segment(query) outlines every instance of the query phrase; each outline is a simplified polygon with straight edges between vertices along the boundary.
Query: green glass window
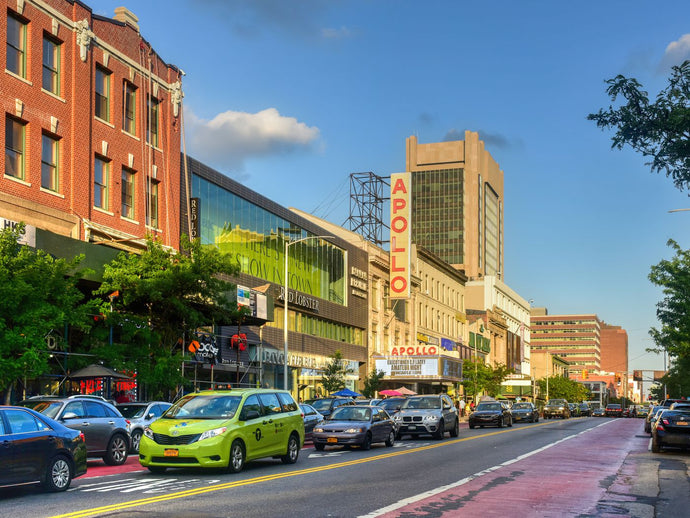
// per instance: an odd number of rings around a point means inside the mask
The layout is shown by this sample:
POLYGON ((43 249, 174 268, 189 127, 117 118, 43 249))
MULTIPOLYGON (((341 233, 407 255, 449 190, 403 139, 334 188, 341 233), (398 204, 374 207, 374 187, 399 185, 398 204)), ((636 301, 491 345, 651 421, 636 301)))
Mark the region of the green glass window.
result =
POLYGON ((108 162, 98 157, 95 158, 94 179, 94 206, 106 210, 108 209, 108 188, 109 166, 108 162))
POLYGON ((7 29, 6 66, 8 70, 21 77, 26 79, 26 46, 27 24, 9 13, 7 19, 7 29))
POLYGON ((59 188, 58 161, 59 140, 47 134, 42 134, 42 141, 41 164, 41 187, 45 189, 57 192, 59 188))
POLYGON ((105 121, 110 121, 110 72, 99 66, 96 67, 95 88, 95 116, 105 121))
POLYGON ((60 45, 52 39, 44 36, 43 41, 42 84, 42 88, 56 95, 60 95, 59 86, 60 54, 60 45))
POLYGON ((25 176, 25 124, 6 115, 5 140, 5 174, 23 180, 25 176))

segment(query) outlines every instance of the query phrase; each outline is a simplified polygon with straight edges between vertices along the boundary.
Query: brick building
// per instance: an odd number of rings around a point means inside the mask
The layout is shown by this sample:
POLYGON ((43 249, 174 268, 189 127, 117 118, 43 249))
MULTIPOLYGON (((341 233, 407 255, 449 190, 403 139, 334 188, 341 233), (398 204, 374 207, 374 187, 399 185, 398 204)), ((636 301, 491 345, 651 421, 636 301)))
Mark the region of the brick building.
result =
POLYGON ((88 6, 76 0, 7 0, 0 19, 0 31, 6 38, 6 49, 0 56, 0 101, 3 113, 5 153, 0 156, 0 217, 8 224, 21 221, 39 230, 88 242, 98 242, 126 249, 141 248, 148 234, 171 248, 179 248, 180 176, 180 146, 181 70, 164 62, 140 34, 136 16, 124 8, 118 8, 113 19, 95 15, 88 6))

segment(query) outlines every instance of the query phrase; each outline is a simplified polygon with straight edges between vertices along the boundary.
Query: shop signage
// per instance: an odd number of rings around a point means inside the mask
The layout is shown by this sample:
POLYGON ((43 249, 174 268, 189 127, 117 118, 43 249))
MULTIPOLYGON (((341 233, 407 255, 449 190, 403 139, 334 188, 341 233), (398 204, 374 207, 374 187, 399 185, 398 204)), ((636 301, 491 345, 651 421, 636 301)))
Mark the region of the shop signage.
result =
MULTIPOLYGON (((19 244, 28 246, 34 248, 36 247, 36 228, 29 225, 25 225, 23 234, 19 236, 18 241, 19 244)), ((17 228, 18 222, 2 218, 0 218, 0 228, 5 229, 11 228, 12 229, 17 228)))
POLYGON ((411 209, 409 192, 410 194, 411 172, 391 174, 390 228, 390 299, 410 298, 410 254, 411 240, 410 223, 411 209))
POLYGON ((200 198, 190 198, 190 238, 195 239, 200 237, 200 198))
POLYGON ((439 341, 438 337, 431 336, 423 333, 418 332, 417 335, 417 341, 422 342, 428 344, 439 345, 439 341))
MULTIPOLYGON (((319 311, 319 300, 317 299, 294 291, 288 290, 288 302, 289 306, 298 306, 307 309, 311 310, 318 313, 319 311)), ((279 300, 284 301, 284 287, 281 287, 280 291, 279 300)))
POLYGON ((438 377, 439 373, 439 363, 438 358, 426 357, 399 357, 393 358, 376 359, 375 363, 377 371, 383 371, 385 375, 390 378, 419 378, 438 377))
POLYGON ((350 285, 352 289, 351 291, 352 295, 362 298, 366 298, 368 289, 368 280, 366 272, 356 267, 352 266, 350 273, 350 285))
POLYGON ((433 345, 428 346, 407 346, 393 347, 391 351, 391 356, 437 356, 439 352, 439 348, 433 345))

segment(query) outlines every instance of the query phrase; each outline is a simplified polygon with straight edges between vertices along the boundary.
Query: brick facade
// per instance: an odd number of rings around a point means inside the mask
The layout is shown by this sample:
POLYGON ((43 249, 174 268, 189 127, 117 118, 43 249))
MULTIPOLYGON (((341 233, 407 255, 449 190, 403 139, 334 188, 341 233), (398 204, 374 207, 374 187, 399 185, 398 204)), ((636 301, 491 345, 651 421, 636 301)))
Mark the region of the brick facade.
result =
POLYGON ((164 62, 140 35, 136 17, 120 7, 115 20, 95 15, 87 5, 77 1, 66 0, 6 1, 0 20, 0 32, 6 39, 6 48, 0 58, 0 104, 3 114, 2 126, 6 151, 0 157, 0 217, 86 241, 105 242, 124 248, 142 247, 142 238, 151 235, 167 246, 179 248, 181 102, 181 70, 164 62), (57 142, 57 182, 49 186, 42 174, 47 154, 44 148, 46 142, 57 142), (131 174, 132 214, 123 213, 123 168, 131 174), (96 159, 108 164, 102 188, 95 189, 96 159), (19 170, 8 163, 8 149, 13 143, 24 164, 19 170), (134 106, 125 127, 125 92, 128 84, 134 106), (147 139, 149 114, 158 127, 158 139, 147 139), (23 127, 23 140, 9 137, 8 124, 23 127), (156 212, 146 192, 158 190, 156 212), (157 102, 158 117, 147 108, 149 98, 157 102), (46 81, 46 70, 52 69, 57 81, 46 81), (52 50, 53 60, 46 60, 46 46, 52 50), (105 95, 97 96, 97 89, 105 95))

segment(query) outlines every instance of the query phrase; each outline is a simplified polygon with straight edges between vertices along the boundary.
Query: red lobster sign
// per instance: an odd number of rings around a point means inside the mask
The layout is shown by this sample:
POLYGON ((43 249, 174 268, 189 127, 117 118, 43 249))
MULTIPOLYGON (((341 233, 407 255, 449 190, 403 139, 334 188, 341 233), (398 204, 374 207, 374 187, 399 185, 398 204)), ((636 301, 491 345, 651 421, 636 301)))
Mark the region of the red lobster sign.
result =
POLYGON ((245 333, 239 333, 241 334, 236 334, 231 337, 231 347, 234 349, 239 349, 239 351, 245 351, 247 347, 247 338, 245 333))

